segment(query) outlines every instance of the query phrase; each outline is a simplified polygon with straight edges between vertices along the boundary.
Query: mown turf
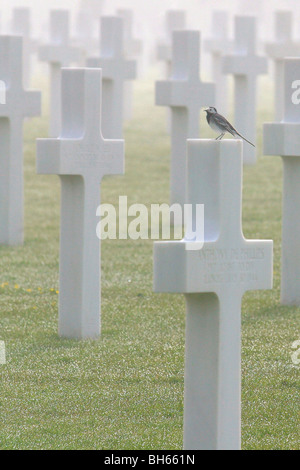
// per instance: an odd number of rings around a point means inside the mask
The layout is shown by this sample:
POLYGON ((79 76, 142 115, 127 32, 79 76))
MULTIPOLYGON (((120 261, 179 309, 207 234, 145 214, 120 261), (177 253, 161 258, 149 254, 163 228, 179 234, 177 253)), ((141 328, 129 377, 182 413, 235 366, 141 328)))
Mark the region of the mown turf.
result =
MULTIPOLYGON (((60 184, 58 176, 37 176, 35 170, 35 138, 47 135, 47 120, 38 118, 25 123, 25 207, 26 237, 25 246, 16 248, 0 247, 0 338, 6 343, 7 365, 0 365, 1 384, 0 397, 1 414, 0 449, 182 449, 184 347, 185 312, 183 296, 154 294, 152 290, 152 241, 102 241, 102 335, 99 341, 75 341, 60 339, 57 334, 60 184)), ((280 289, 281 199, 282 171, 280 157, 261 157, 261 123, 271 118, 267 97, 264 102, 267 110, 259 109, 258 126, 260 137, 258 165, 244 170, 243 211, 243 229, 247 238, 274 239, 274 290, 247 293, 243 299, 242 332, 242 443, 244 449, 299 449, 299 367, 291 363, 292 343, 299 338, 299 308, 282 307, 279 302, 280 289)), ((136 86, 134 119, 126 125, 126 176, 105 178, 102 187, 102 201, 117 204, 119 195, 128 195, 128 205, 138 202, 146 204, 168 202, 169 190, 169 138, 165 130, 165 110, 153 107, 153 82, 147 79, 136 86)), ((203 122, 204 136, 212 135, 203 122)))

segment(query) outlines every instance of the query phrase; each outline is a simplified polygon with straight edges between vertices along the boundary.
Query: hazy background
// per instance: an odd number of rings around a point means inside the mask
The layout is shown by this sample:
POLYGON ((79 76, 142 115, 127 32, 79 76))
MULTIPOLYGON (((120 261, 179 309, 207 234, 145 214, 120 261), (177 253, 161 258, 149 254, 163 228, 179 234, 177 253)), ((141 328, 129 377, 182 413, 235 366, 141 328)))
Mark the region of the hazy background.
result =
MULTIPOLYGON (((192 28, 201 29, 204 35, 210 31, 210 14, 212 9, 228 9, 234 14, 242 13, 257 14, 259 19, 260 36, 263 39, 271 35, 273 21, 271 13, 273 10, 284 9, 294 10, 296 19, 299 20, 298 30, 295 35, 300 38, 300 1, 295 0, 182 0, 107 0, 104 2, 104 14, 113 14, 117 8, 131 8, 135 10, 136 24, 135 26, 138 31, 144 32, 147 37, 150 34, 156 35, 160 32, 163 22, 163 14, 167 9, 182 8, 187 9, 188 21, 188 26, 192 28)), ((2 19, 2 30, 5 30, 5 25, 10 16, 10 12, 13 7, 26 6, 33 8, 33 25, 36 35, 42 29, 42 25, 47 17, 47 12, 51 9, 58 8, 76 11, 81 3, 85 3, 86 0, 0 0, 0 8, 2 19)))

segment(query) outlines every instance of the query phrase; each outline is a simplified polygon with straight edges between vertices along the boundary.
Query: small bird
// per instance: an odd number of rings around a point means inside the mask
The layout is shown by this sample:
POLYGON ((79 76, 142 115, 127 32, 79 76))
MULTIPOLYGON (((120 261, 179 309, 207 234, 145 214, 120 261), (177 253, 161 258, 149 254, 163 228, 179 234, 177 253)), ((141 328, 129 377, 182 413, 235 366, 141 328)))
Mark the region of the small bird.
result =
POLYGON ((215 140, 221 140, 227 132, 236 137, 240 137, 255 148, 255 145, 249 141, 238 132, 226 119, 226 118, 221 115, 217 112, 216 108, 212 107, 203 110, 207 113, 206 118, 209 125, 215 132, 222 133, 215 140))

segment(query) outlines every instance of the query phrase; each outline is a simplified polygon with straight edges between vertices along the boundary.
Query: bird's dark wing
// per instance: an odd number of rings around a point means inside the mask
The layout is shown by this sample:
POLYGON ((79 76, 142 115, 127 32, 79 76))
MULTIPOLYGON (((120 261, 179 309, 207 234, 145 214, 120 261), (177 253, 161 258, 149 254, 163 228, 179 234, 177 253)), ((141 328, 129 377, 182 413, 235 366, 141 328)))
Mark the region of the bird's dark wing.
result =
POLYGON ((218 113, 215 113, 213 116, 217 125, 225 132, 230 132, 234 137, 237 133, 236 129, 229 123, 226 118, 218 113))

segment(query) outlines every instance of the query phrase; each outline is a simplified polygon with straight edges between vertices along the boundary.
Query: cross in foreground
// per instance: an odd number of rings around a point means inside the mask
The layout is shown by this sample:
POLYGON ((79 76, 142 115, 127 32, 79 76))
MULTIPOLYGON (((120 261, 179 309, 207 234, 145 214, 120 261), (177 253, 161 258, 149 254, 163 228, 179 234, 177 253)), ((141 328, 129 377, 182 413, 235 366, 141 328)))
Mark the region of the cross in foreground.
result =
POLYGON ((187 168, 188 182, 188 193, 187 202, 193 206, 193 215, 195 216, 197 204, 204 204, 205 211, 204 226, 204 245, 198 249, 199 241, 190 241, 185 238, 181 241, 158 242, 154 244, 154 291, 159 292, 185 293, 186 305, 186 345, 184 413, 184 449, 240 449, 241 329, 241 303, 244 293, 249 290, 268 289, 272 288, 272 241, 246 240, 243 235, 241 221, 242 185, 242 142, 234 140, 217 141, 213 140, 189 140, 187 168))

